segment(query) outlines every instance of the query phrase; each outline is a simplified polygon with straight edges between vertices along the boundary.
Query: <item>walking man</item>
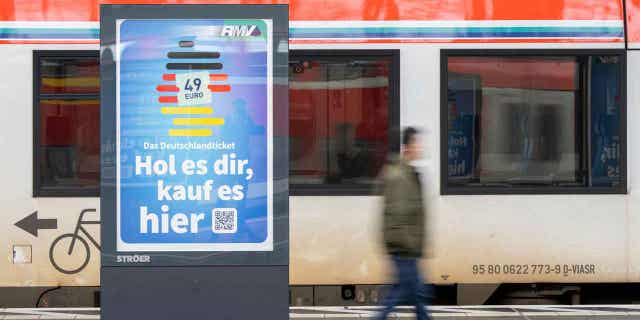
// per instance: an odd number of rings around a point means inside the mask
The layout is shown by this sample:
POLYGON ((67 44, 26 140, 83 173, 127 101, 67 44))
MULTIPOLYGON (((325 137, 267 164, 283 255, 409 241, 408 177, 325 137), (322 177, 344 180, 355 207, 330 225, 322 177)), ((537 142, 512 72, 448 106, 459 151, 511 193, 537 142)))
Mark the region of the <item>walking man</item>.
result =
POLYGON ((383 168, 382 191, 384 198, 383 221, 383 237, 386 250, 391 257, 395 270, 396 282, 387 296, 380 318, 382 320, 386 319, 396 305, 405 302, 414 305, 416 309, 416 320, 426 320, 430 318, 425 309, 426 288, 420 275, 418 267, 418 262, 422 255, 425 229, 425 211, 422 193, 422 187, 420 175, 411 164, 422 157, 422 149, 418 136, 418 132, 415 128, 409 127, 403 131, 401 155, 383 168))

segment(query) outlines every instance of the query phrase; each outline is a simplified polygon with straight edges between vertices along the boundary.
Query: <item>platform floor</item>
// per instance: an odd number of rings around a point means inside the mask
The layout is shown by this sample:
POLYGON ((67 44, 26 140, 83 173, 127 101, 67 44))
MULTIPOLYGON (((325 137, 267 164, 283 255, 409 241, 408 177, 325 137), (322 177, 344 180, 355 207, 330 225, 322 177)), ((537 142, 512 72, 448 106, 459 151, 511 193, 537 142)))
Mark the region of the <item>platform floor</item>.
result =
MULTIPOLYGON (((430 308, 432 318, 440 320, 450 319, 463 320, 487 320, 491 319, 502 320, 541 320, 551 319, 592 320, 596 319, 609 320, 640 320, 640 305, 600 305, 566 306, 554 305, 552 306, 435 306, 430 308)), ((36 319, 60 320, 65 319, 100 319, 98 308, 40 308, 36 309, 0 309, 0 320, 19 319, 27 320, 36 319)), ((379 307, 290 307, 290 319, 306 319, 310 320, 323 319, 341 320, 371 318, 375 316, 379 307)), ((400 307, 391 319, 413 319, 412 307, 400 307)))

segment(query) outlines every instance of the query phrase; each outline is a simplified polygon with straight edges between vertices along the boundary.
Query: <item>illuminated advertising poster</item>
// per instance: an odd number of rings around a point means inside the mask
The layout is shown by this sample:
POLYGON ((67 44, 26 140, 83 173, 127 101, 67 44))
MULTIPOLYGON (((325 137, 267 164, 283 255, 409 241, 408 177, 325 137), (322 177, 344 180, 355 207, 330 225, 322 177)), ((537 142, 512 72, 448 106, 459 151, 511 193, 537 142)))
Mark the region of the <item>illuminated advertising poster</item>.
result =
POLYGON ((272 41, 271 20, 257 19, 236 20, 146 19, 117 19, 116 48, 116 74, 117 164, 117 251, 273 251, 272 121, 272 41))

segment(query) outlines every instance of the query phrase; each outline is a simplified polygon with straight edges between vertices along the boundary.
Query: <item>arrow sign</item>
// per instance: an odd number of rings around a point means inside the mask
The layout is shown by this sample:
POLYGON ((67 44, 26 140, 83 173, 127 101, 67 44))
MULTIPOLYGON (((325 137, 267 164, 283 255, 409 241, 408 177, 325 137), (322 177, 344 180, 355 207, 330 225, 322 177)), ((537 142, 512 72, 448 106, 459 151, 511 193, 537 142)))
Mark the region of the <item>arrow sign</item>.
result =
POLYGON ((38 219, 37 215, 38 211, 34 211, 34 212, 16 223, 14 225, 25 231, 37 237, 38 235, 38 230, 43 229, 57 229, 57 219, 38 219))

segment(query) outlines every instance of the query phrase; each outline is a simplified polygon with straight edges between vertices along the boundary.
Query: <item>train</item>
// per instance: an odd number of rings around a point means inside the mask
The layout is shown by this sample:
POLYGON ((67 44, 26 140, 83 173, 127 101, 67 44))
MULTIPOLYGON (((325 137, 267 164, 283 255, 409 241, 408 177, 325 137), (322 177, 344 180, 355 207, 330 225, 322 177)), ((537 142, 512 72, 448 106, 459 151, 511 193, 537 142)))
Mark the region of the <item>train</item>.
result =
POLYGON ((100 259, 99 12, 100 4, 163 4, 276 3, 289 5, 290 195, 290 271, 291 305, 377 305, 392 276, 380 236, 380 199, 375 192, 376 179, 389 154, 400 150, 400 129, 409 126, 419 127, 426 157, 416 164, 422 174, 428 219, 428 251, 421 262, 426 280, 435 286, 437 304, 634 302, 640 298, 640 232, 640 196, 636 191, 640 170, 634 170, 640 156, 640 129, 633 124, 640 114, 635 108, 640 97, 640 0, 539 0, 526 2, 502 0, 293 0, 285 1, 123 0, 5 0, 0 3, 0 111, 0 209, 0 245, 6 258, 0 260, 0 306, 85 306, 98 304, 100 259), (72 253, 68 248, 73 239, 80 239, 72 253))

